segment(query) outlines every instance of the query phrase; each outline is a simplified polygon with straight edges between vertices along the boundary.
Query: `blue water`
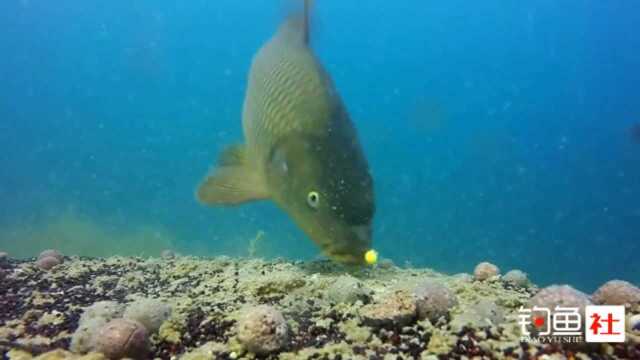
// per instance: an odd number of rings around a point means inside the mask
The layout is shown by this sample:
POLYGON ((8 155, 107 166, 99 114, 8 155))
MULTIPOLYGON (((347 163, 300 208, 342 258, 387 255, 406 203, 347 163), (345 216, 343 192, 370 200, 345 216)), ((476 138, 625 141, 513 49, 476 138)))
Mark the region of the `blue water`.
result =
MULTIPOLYGON (((312 45, 334 79, 355 123, 372 169, 376 188, 375 249, 400 265, 425 266, 449 273, 470 272, 478 261, 489 260, 504 269, 521 268, 538 284, 570 283, 588 292, 612 277, 640 283, 640 144, 632 140, 627 129, 640 120, 640 32, 640 12, 636 1, 429 1, 316 1, 312 45)), ((186 254, 246 256, 250 241, 261 230, 265 234, 255 247, 257 256, 311 259, 318 257, 317 248, 271 203, 258 203, 236 208, 207 209, 194 202, 193 191, 223 146, 241 141, 240 118, 248 68, 253 54, 279 24, 293 1, 162 1, 4 0, 0 4, 0 246, 17 256, 32 256, 50 244, 83 255, 136 254, 156 255, 165 246, 186 254)))

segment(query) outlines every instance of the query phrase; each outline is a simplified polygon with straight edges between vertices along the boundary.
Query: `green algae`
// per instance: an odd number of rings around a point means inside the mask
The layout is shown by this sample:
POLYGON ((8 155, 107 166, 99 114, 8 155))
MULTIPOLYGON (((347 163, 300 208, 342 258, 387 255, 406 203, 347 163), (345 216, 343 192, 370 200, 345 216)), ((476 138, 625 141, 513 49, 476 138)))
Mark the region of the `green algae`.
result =
POLYGON ((364 356, 353 354, 352 346, 344 342, 339 342, 341 343, 327 345, 319 349, 317 348, 310 348, 304 349, 298 352, 285 352, 280 354, 279 358, 283 360, 295 360, 299 359, 322 358, 326 357, 332 360, 336 355, 340 355, 344 358, 346 355, 350 359, 367 359, 364 356))
POLYGON ((160 340, 165 341, 169 343, 176 344, 180 344, 181 340, 186 328, 186 317, 183 315, 176 315, 177 312, 173 312, 175 313, 170 318, 163 322, 159 329, 158 336, 160 340))
POLYGON ((339 324, 339 328, 346 336, 346 340, 347 340, 353 343, 367 343, 372 337, 372 333, 370 328, 365 326, 360 326, 359 322, 355 320, 348 320, 339 324))
POLYGON ((181 360, 209 360, 215 358, 220 354, 228 352, 228 347, 224 344, 216 342, 207 342, 207 343, 185 354, 181 358, 181 360))
MULTIPOLYGON (((536 291, 536 287, 522 288, 510 287, 498 278, 480 282, 470 279, 468 274, 451 276, 437 273, 429 269, 404 269, 393 266, 352 269, 322 261, 307 263, 246 259, 177 257, 173 259, 114 257, 103 259, 72 258, 51 274, 39 271, 27 263, 17 264, 6 280, 21 289, 26 309, 22 312, 16 311, 14 318, 6 318, 0 330, 0 339, 19 339, 25 344, 61 344, 56 341, 70 338, 76 327, 69 323, 85 305, 104 300, 115 300, 123 304, 145 297, 160 298, 172 307, 173 313, 160 327, 158 335, 152 338, 154 356, 196 359, 216 357, 246 359, 254 358, 236 340, 236 322, 243 307, 269 303, 282 312, 289 326, 291 339, 282 352, 271 356, 275 359, 302 359, 315 356, 347 359, 384 358, 392 355, 407 358, 459 357, 465 354, 456 342, 465 336, 472 337, 478 351, 494 358, 505 358, 507 352, 518 356, 525 353, 519 344, 520 331, 517 321, 517 311, 536 291), (387 303, 393 294, 402 294, 399 299, 408 299, 411 289, 426 280, 437 281, 450 288, 458 297, 458 305, 450 310, 450 319, 441 318, 433 323, 412 318, 402 323, 367 323, 361 315, 364 307, 387 303), (364 288, 369 296, 349 298, 345 302, 330 294, 330 288, 341 278, 364 288), (497 309, 503 314, 496 318, 492 312, 497 309), (27 328, 31 333, 46 329, 42 334, 26 333, 27 328)), ((533 344, 528 352, 540 350, 533 344)), ((604 345, 599 351, 608 350, 604 345)))

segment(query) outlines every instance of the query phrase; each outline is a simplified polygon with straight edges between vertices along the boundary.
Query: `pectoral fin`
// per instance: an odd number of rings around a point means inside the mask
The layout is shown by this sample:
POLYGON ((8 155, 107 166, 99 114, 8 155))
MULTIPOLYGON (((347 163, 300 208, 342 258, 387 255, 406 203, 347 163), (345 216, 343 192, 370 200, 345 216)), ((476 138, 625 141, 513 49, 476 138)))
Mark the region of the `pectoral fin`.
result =
POLYGON ((235 205, 251 201, 266 199, 269 197, 268 192, 261 177, 241 166, 226 166, 215 169, 210 175, 209 174, 199 186, 197 190, 196 197, 201 203, 209 205, 235 205))
POLYGON ((231 145, 224 149, 219 156, 217 166, 229 166, 242 165, 246 163, 246 153, 244 145, 239 144, 237 145, 231 145))
POLYGON ((235 205, 251 201, 267 199, 269 195, 263 176, 253 169, 249 168, 246 163, 244 148, 242 145, 235 145, 225 150, 220 157, 217 168, 211 171, 197 189, 196 196, 199 202, 209 205, 235 205))

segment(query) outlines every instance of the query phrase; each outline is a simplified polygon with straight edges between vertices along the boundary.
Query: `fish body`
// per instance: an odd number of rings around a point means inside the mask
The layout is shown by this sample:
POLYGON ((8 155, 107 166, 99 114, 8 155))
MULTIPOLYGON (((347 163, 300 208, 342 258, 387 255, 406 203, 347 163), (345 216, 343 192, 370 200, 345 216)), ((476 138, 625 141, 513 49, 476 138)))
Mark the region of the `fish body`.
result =
POLYGON ((232 205, 260 199, 270 199, 285 211, 322 250, 328 256, 343 263, 365 263, 364 255, 371 247, 371 225, 375 210, 372 178, 354 127, 333 82, 308 45, 307 21, 293 17, 282 24, 277 32, 255 55, 250 70, 242 117, 245 144, 229 147, 221 156, 217 165, 197 189, 197 198, 203 203, 213 205, 232 205))

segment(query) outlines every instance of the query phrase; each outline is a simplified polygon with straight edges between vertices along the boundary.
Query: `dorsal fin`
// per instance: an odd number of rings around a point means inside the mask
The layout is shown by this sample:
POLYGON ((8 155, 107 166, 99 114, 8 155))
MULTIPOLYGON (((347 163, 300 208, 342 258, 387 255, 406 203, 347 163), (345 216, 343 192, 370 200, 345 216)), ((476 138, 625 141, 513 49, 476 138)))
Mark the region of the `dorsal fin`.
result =
POLYGON ((309 13, 310 9, 309 8, 311 4, 310 5, 310 0, 304 0, 303 19, 303 38, 304 44, 308 46, 309 44, 309 32, 310 24, 309 13))
POLYGON ((302 13, 299 9, 289 16, 280 27, 278 33, 278 37, 283 41, 289 44, 308 46, 310 41, 311 8, 313 5, 313 0, 304 0, 302 13))

